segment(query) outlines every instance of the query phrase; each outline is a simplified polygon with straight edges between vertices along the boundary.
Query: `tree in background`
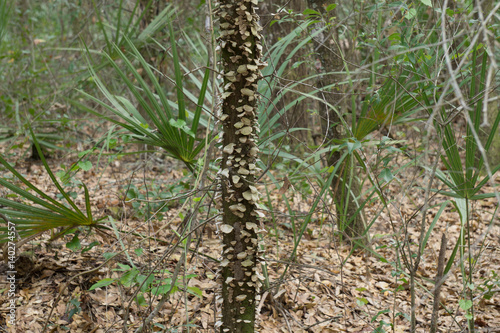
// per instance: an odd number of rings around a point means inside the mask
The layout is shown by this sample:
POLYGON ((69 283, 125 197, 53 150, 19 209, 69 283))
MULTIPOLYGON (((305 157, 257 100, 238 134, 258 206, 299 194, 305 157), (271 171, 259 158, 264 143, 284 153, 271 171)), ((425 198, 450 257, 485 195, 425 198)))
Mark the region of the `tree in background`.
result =
MULTIPOLYGON (((287 46, 287 51, 282 54, 279 60, 273 59, 278 64, 287 63, 287 67, 283 74, 278 74, 279 68, 273 68, 273 80, 277 81, 277 88, 273 96, 282 95, 275 107, 272 115, 266 115, 270 118, 276 113, 280 112, 280 117, 278 121, 282 127, 289 130, 292 128, 312 128, 314 124, 313 118, 309 110, 310 106, 306 101, 297 101, 297 94, 287 92, 287 87, 293 82, 300 81, 308 77, 311 73, 307 60, 311 51, 309 47, 304 47, 294 51, 296 44, 292 43, 287 46), (286 106, 290 103, 294 103, 293 107, 287 110, 286 106)), ((259 6, 259 13, 263 27, 263 34, 265 38, 264 50, 267 51, 281 39, 293 32, 297 25, 297 21, 294 16, 303 12, 307 6, 307 2, 300 0, 274 0, 261 2, 259 6)), ((296 150, 304 151, 304 146, 313 145, 312 132, 305 130, 298 130, 288 137, 290 144, 296 150)), ((312 89, 307 85, 298 85, 293 88, 302 93, 307 93, 312 89)))
POLYGON ((222 113, 220 117, 223 127, 222 138, 223 155, 220 176, 221 195, 219 205, 223 215, 222 224, 219 228, 223 236, 222 287, 222 296, 223 300, 221 332, 254 332, 256 290, 260 282, 256 271, 259 225, 256 206, 259 194, 255 184, 256 160, 259 151, 256 142, 258 129, 256 116, 257 84, 261 77, 260 70, 264 65, 261 61, 261 31, 255 11, 258 0, 221 0, 217 11, 220 22, 220 38, 222 73, 224 78, 222 97, 222 113))
MULTIPOLYGON (((483 35, 483 42, 491 55, 484 51, 483 56, 488 56, 488 69, 485 93, 485 104, 483 116, 483 121, 479 133, 483 146, 487 141, 488 136, 491 131, 500 108, 500 104, 498 100, 500 78, 498 75, 498 67, 497 60, 499 56, 494 50, 495 38, 492 32, 483 35)), ((491 147, 487 154, 488 162, 492 168, 500 163, 500 129, 497 128, 491 147)), ((485 19, 489 17, 492 19, 491 13, 493 8, 493 0, 486 0, 479 3, 477 9, 475 16, 481 22, 485 22, 486 25, 491 25, 492 21, 485 19)))
MULTIPOLYGON (((344 71, 344 62, 335 27, 331 22, 335 15, 334 2, 328 1, 308 0, 309 8, 321 14, 312 26, 311 32, 314 36, 314 47, 316 51, 317 63, 316 67, 320 74, 316 83, 319 90, 319 96, 322 101, 319 106, 319 112, 321 119, 322 132, 326 135, 326 143, 338 144, 345 136, 342 129, 341 117, 345 109, 342 104, 343 92, 341 83, 343 75, 338 73, 344 71), (332 88, 331 84, 338 84, 332 88), (333 37, 334 42, 330 43, 333 37)), ((362 213, 358 199, 360 195, 360 185, 356 178, 350 176, 353 165, 354 159, 348 157, 344 160, 344 164, 339 170, 339 176, 333 181, 331 185, 337 210, 338 227, 351 241, 359 243, 368 243, 362 213)), ((328 166, 336 166, 341 156, 341 151, 337 150, 330 153, 327 159, 328 166)))

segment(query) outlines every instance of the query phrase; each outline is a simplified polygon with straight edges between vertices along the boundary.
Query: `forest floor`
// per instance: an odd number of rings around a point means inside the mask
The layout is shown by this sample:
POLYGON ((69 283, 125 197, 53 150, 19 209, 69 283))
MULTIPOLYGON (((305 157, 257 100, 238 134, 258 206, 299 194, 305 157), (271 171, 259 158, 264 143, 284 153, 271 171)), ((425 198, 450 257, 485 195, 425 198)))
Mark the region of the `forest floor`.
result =
MULTIPOLYGON (((179 260, 183 260, 180 248, 170 253, 177 240, 174 230, 180 231, 186 211, 182 198, 169 202, 168 208, 148 220, 145 203, 132 202, 125 197, 126 188, 144 194, 147 185, 151 195, 166 192, 178 195, 189 192, 189 185, 181 166, 171 161, 152 158, 145 164, 130 155, 100 166, 76 176, 90 188, 92 205, 96 216, 112 216, 114 227, 108 219, 102 222, 112 230, 103 232, 81 230, 78 237, 84 249, 94 242, 100 243, 87 251, 69 249, 66 245, 75 236, 71 234, 50 242, 48 233, 24 245, 20 250, 15 295, 16 317, 15 328, 6 321, 9 307, 8 287, 0 287, 0 332, 42 332, 46 324, 46 332, 123 332, 124 318, 128 317, 127 332, 135 332, 159 302, 159 297, 141 291, 136 283, 123 274, 134 267, 143 275, 155 270, 154 279, 168 284, 169 274, 162 270, 174 271, 179 260), (121 279, 122 284, 114 283, 89 291, 91 286, 105 278, 121 279), (110 252, 120 254, 108 260, 110 252)), ((389 210, 383 209, 379 200, 367 205, 365 212, 368 221, 376 220, 371 229, 373 254, 361 251, 351 252, 350 246, 340 244, 334 234, 332 216, 324 212, 332 203, 326 203, 319 208, 299 244, 295 262, 289 262, 295 241, 293 235, 294 223, 303 223, 300 218, 291 219, 281 194, 287 196, 296 215, 307 214, 314 199, 314 193, 304 197, 291 186, 284 192, 274 186, 268 187, 273 208, 262 221, 268 231, 263 240, 271 289, 262 289, 262 298, 258 305, 257 327, 259 332, 408 332, 411 309, 408 271, 395 248, 405 228, 410 241, 418 242, 418 226, 421 216, 416 213, 424 202, 421 189, 426 187, 416 168, 409 167, 383 190, 390 203, 389 210)), ((154 319, 154 331, 175 332, 213 332, 220 304, 217 300, 217 263, 211 258, 218 258, 221 252, 220 242, 212 224, 193 235, 192 248, 180 272, 184 277, 154 319), (191 289, 183 288, 185 281, 191 289)), ((473 203, 470 236, 475 259, 473 269, 475 326, 478 332, 500 332, 500 228, 498 218, 491 220, 497 204, 494 198, 473 203), (497 291, 488 299, 487 288, 497 291)), ((446 259, 450 257, 460 233, 460 217, 450 203, 442 213, 429 239, 417 272, 416 303, 417 332, 428 332, 431 319, 434 283, 441 236, 445 233, 448 240, 446 259)), ((439 332, 466 332, 467 328, 462 276, 458 253, 441 290, 442 302, 438 324, 439 332)), ((55 198, 56 191, 40 162, 19 159, 11 160, 29 181, 55 198)), ((75 153, 48 159, 54 172, 79 160, 75 153)), ((448 198, 437 194, 430 201, 427 228, 440 207, 448 198)), ((84 208, 84 197, 80 191, 75 201, 84 208)), ((207 208, 197 219, 203 220, 209 217, 207 208)), ((8 269, 3 263, 0 268, 3 277, 8 269)), ((1 197, 7 194, 7 189, 0 189, 1 197)), ((487 184, 482 192, 492 190, 487 184)))

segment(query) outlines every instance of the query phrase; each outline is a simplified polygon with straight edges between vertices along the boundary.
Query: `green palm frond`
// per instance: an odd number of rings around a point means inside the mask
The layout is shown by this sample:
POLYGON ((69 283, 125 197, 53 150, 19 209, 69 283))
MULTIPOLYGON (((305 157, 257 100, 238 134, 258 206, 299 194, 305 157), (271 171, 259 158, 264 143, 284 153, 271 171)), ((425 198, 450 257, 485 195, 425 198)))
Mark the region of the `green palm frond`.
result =
MULTIPOLYGON (((7 216, 11 222, 15 224, 16 230, 21 238, 27 237, 59 227, 68 228, 82 226, 93 226, 97 225, 98 221, 94 220, 91 210, 90 197, 87 187, 83 184, 85 195, 85 214, 81 210, 64 190, 50 169, 42 152, 39 144, 30 127, 31 134, 34 139, 34 143, 44 166, 52 182, 56 187, 60 195, 65 199, 66 203, 62 203, 54 199, 31 183, 17 171, 0 155, 0 162, 15 178, 26 186, 25 190, 11 181, 0 178, 0 185, 12 191, 14 196, 22 200, 18 201, 6 198, 0 198, 0 212, 7 216)), ((5 242, 8 240, 7 235, 7 225, 0 227, 0 242, 5 242)))
MULTIPOLYGON (((455 197, 467 199, 476 199, 486 197, 478 193, 481 189, 489 180, 489 175, 485 176, 479 181, 484 165, 484 157, 479 152, 478 142, 474 136, 473 130, 478 134, 482 120, 483 102, 482 98, 473 98, 477 92, 484 93, 486 78, 487 58, 486 53, 483 53, 482 62, 480 66, 481 70, 471 80, 470 99, 474 101, 470 106, 469 116, 472 123, 468 123, 465 138, 465 165, 463 165, 459 147, 460 142, 457 139, 457 133, 450 122, 443 126, 437 126, 442 138, 442 143, 445 153, 441 158, 447 170, 446 174, 442 174, 439 178, 453 191, 455 197), (476 88, 476 79, 479 84, 476 88)), ((500 123, 500 111, 496 117, 483 147, 486 152, 489 150, 498 127, 500 123)), ((475 68, 479 52, 477 49, 473 51, 472 60, 472 68, 475 68)), ((492 175, 500 169, 500 165, 491 167, 492 175)), ((446 113, 444 109, 441 114, 446 118, 446 113)), ((487 196, 492 196, 495 194, 491 193, 487 196)))
POLYGON ((132 41, 124 36, 124 44, 131 54, 127 56, 117 45, 113 45, 113 53, 116 59, 106 52, 102 54, 106 62, 111 65, 121 80, 125 84, 149 119, 150 123, 145 119, 131 101, 124 97, 115 95, 110 92, 104 82, 100 79, 92 65, 89 68, 94 81, 109 102, 109 104, 83 91, 79 91, 85 98, 96 103, 119 118, 111 117, 88 107, 72 99, 72 104, 130 131, 135 141, 162 148, 170 156, 185 163, 189 169, 193 172, 196 157, 205 145, 205 140, 196 137, 199 126, 210 75, 209 68, 205 70, 194 112, 188 112, 186 105, 186 99, 183 87, 183 75, 176 47, 176 41, 171 24, 169 24, 171 39, 171 49, 175 78, 176 93, 177 97, 176 107, 172 108, 164 88, 160 84, 153 70, 143 57, 132 41), (133 63, 134 60, 139 62, 154 89, 150 87, 133 63), (186 116, 192 114, 192 119, 186 116), (125 67, 119 66, 118 62, 125 67))

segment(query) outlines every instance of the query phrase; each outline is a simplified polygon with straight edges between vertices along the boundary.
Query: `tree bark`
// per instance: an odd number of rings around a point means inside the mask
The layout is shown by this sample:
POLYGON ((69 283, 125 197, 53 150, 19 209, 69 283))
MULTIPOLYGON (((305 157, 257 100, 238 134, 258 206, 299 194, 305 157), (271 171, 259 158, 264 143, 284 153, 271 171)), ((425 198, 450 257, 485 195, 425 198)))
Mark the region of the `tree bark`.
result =
MULTIPOLYGON (((325 6, 335 3, 330 0, 308 0, 309 8, 318 12, 322 15, 312 27, 311 33, 314 33, 325 28, 325 24, 329 24, 327 28, 313 37, 316 54, 316 68, 321 73, 331 73, 327 75, 320 75, 316 84, 321 90, 320 97, 325 101, 319 105, 319 113, 322 120, 321 127, 328 143, 335 143, 344 138, 340 114, 333 109, 329 105, 342 109, 343 89, 339 86, 332 88, 323 88, 335 82, 338 83, 342 81, 343 74, 332 74, 344 71, 344 61, 341 56, 342 51, 338 42, 338 36, 330 20, 335 14, 335 9, 327 12, 325 6), (331 44, 332 38, 337 41, 331 44)), ((339 231, 353 244, 364 245, 368 244, 368 237, 365 233, 365 227, 362 212, 359 208, 361 200, 357 203, 356 199, 360 197, 360 185, 356 177, 351 177, 351 168, 355 167, 353 158, 347 157, 343 165, 339 170, 339 174, 332 183, 331 187, 333 192, 336 206, 339 231)), ((328 166, 335 166, 341 156, 341 152, 337 151, 329 154, 327 161, 328 166)))
POLYGON ((256 114, 257 84, 261 77, 260 70, 264 65, 261 61, 261 31, 255 11, 258 0, 221 0, 217 9, 217 14, 220 20, 220 38, 222 73, 224 77, 222 99, 222 113, 220 117, 223 126, 222 137, 222 163, 219 174, 221 195, 218 205, 222 212, 222 223, 219 227, 223 237, 222 284, 222 321, 220 332, 254 332, 256 294, 260 283, 257 271, 257 258, 259 225, 256 204, 259 195, 255 184, 256 164, 258 149, 256 144, 258 125, 256 114))

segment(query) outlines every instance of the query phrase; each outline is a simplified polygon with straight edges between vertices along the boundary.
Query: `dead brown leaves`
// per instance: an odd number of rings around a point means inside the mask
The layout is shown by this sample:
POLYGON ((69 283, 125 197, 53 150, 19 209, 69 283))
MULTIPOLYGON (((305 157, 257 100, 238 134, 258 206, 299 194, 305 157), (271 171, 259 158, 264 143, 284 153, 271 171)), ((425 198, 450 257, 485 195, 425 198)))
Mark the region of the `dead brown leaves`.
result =
MULTIPOLYGON (((289 261, 293 246, 289 213, 281 195, 293 197, 292 208, 298 215, 306 213, 312 200, 298 195, 289 180, 283 190, 273 189, 271 193, 276 220, 271 222, 269 213, 263 222, 270 232, 264 237, 270 288, 262 291, 265 296, 258 306, 260 312, 257 319, 258 330, 264 332, 372 332, 381 325, 386 331, 406 332, 409 326, 407 316, 411 313, 407 272, 401 268, 395 255, 395 241, 402 238, 397 233, 402 222, 399 217, 412 215, 422 197, 417 193, 403 197, 394 211, 380 213, 371 232, 374 237, 373 246, 379 256, 358 252, 350 253, 351 248, 339 244, 332 236, 331 228, 334 223, 327 214, 318 213, 309 226, 310 231, 299 244, 295 261, 289 261)), ((125 324, 130 332, 134 331, 159 302, 159 297, 145 295, 148 306, 138 305, 133 299, 137 286, 130 289, 115 283, 89 292, 89 287, 103 278, 120 278, 123 273, 116 271, 117 263, 130 265, 130 259, 144 272, 150 271, 178 240, 173 233, 183 224, 177 208, 161 214, 164 220, 137 218, 130 202, 124 199, 122 188, 132 181, 139 183, 153 179, 157 182, 175 182, 182 177, 182 172, 172 168, 159 167, 147 169, 140 177, 134 172, 135 161, 125 159, 108 167, 101 178, 90 172, 79 175, 94 192, 92 199, 96 215, 112 214, 117 222, 121 243, 117 241, 115 232, 80 234, 83 245, 99 240, 100 244, 84 254, 71 252, 64 244, 71 238, 48 243, 48 235, 22 248, 25 257, 24 270, 18 277, 16 296, 17 318, 16 327, 10 327, 5 321, 7 296, 5 288, 0 296, 1 326, 10 332, 41 332, 53 306, 47 332, 121 332, 125 324), (106 263, 103 254, 108 252, 121 253, 116 258, 106 263), (103 268, 89 274, 83 273, 102 264, 103 268), (124 248, 129 251, 130 258, 123 253, 124 248), (122 321, 128 311, 128 323, 122 321), (133 251, 142 248, 141 256, 133 251), (148 240, 140 236, 155 235, 148 240)), ((154 320, 154 331, 175 327, 186 332, 186 324, 193 325, 190 332, 213 332, 220 305, 217 301, 217 264, 208 258, 219 258, 221 245, 210 229, 206 229, 198 251, 206 256, 188 254, 189 261, 182 274, 197 274, 187 284, 202 290, 202 299, 181 291, 173 294, 154 320)), ((450 240, 447 253, 448 259, 461 227, 457 214, 450 206, 441 217, 435 233, 431 236, 418 272, 417 313, 418 332, 427 332, 433 300, 429 293, 433 288, 440 234, 446 232, 450 240)), ((472 223, 472 230, 475 244, 474 253, 479 255, 474 272, 474 278, 479 288, 492 279, 492 272, 500 272, 500 243, 498 221, 485 235, 496 201, 491 198, 476 203, 472 223)), ((456 262, 443 286, 439 326, 444 331, 458 332, 465 322, 464 314, 457 305, 462 296, 462 277, 456 262)), ((497 292, 490 300, 479 297, 475 302, 476 326, 486 332, 500 326, 500 296, 497 292)), ((40 164, 28 166, 19 161, 19 167, 29 170, 28 179, 45 191, 54 193, 40 164)), ((172 271, 180 256, 177 249, 156 267, 172 271)), ((409 223, 407 230, 415 240, 419 231, 417 223, 409 223)), ((380 207, 372 204, 366 211, 368 218, 378 215, 380 207)), ((396 200, 399 188, 391 188, 388 193, 396 200)), ((434 206, 429 215, 430 221, 438 208, 434 206)), ((55 170, 60 162, 52 160, 55 170)))

